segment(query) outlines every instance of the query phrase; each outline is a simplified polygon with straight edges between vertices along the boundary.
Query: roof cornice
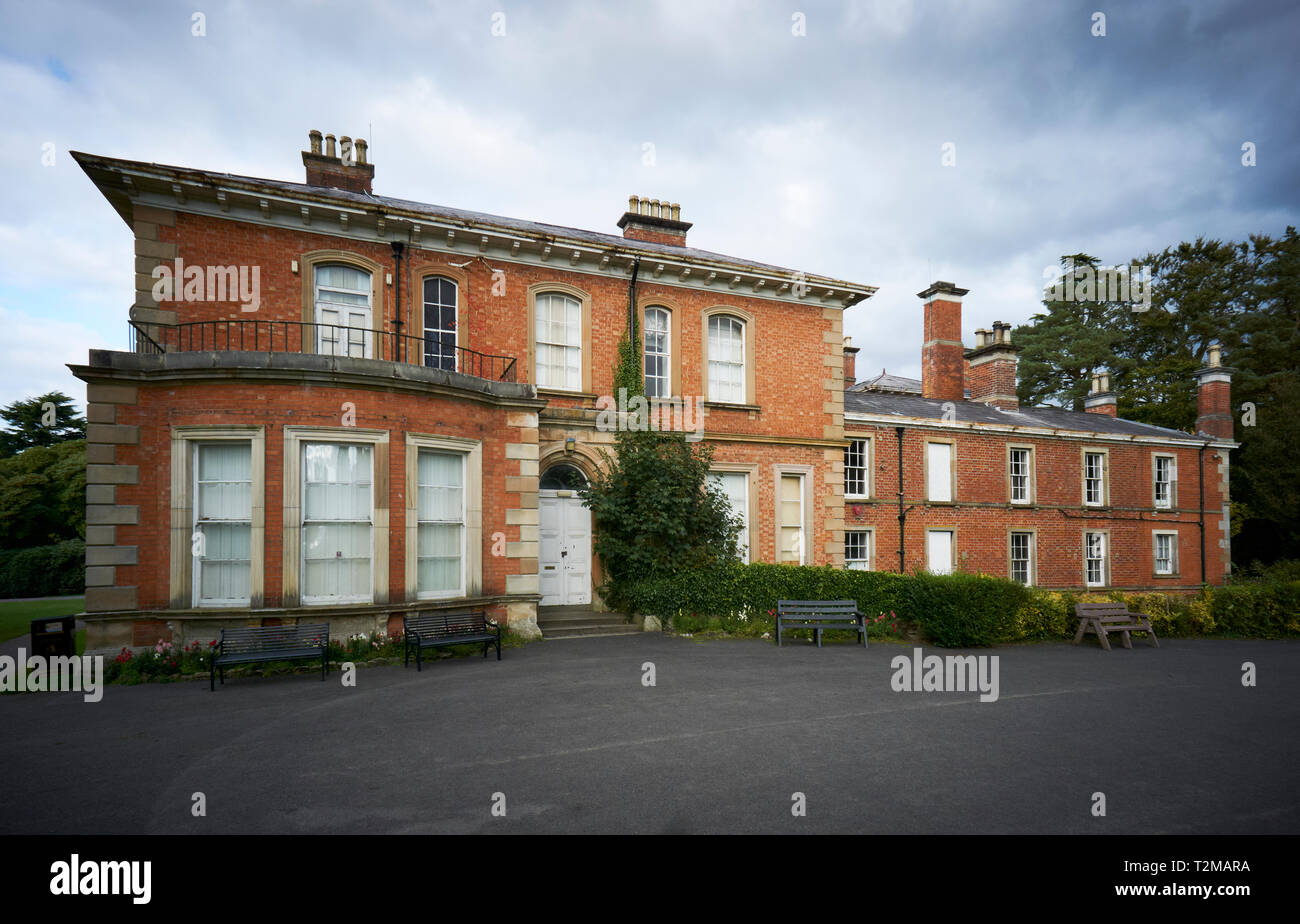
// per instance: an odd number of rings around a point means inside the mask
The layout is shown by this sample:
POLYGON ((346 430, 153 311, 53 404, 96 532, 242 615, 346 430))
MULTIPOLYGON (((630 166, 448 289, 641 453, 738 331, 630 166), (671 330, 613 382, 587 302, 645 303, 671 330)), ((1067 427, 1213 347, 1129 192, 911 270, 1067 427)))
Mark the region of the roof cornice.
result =
POLYGON ((316 186, 287 190, 271 181, 71 152, 73 157, 129 225, 135 205, 169 209, 184 213, 383 244, 400 241, 419 249, 449 255, 561 268, 569 272, 628 279, 637 260, 641 261, 640 280, 663 285, 711 292, 725 299, 727 293, 815 308, 847 308, 872 296, 878 288, 823 276, 754 265, 721 256, 682 252, 669 246, 607 236, 610 240, 597 242, 578 235, 592 232, 550 226, 535 234, 492 221, 492 216, 466 218, 436 215, 375 198, 372 203, 316 186))

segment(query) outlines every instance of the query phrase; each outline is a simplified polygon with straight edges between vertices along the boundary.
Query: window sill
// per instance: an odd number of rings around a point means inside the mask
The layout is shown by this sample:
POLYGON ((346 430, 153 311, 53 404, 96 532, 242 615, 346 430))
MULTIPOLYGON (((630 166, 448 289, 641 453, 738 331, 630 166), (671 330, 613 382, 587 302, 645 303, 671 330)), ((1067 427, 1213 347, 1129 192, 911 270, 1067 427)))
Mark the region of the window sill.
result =
POLYGON ((575 390, 568 390, 537 386, 537 392, 539 396, 585 399, 594 401, 598 396, 594 393, 586 392, 575 390))
POLYGON ((704 405, 707 409, 749 412, 753 413, 760 412, 762 406, 750 404, 725 402, 720 402, 705 400, 704 405))

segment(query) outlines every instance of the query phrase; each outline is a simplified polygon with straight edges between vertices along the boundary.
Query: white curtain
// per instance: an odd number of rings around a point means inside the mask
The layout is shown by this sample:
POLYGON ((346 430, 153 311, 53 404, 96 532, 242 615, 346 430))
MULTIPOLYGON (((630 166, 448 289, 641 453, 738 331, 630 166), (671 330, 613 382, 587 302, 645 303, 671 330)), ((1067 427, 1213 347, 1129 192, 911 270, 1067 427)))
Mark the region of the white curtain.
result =
POLYGON ((708 399, 714 401, 736 403, 745 403, 744 344, 744 331, 742 322, 734 318, 723 316, 717 316, 709 318, 709 388, 708 399))
POLYGON ((304 507, 302 540, 304 553, 303 598, 312 602, 339 600, 364 600, 371 596, 372 519, 371 497, 373 453, 372 446, 355 444, 306 444, 303 448, 304 507))
POLYGON ((195 527, 203 536, 202 554, 196 560, 199 604, 214 603, 236 604, 248 601, 250 593, 251 553, 251 444, 234 442, 217 444, 199 444, 196 449, 195 527))
POLYGON ((464 471, 464 455, 423 450, 419 452, 417 476, 418 484, 418 591, 422 594, 455 594, 463 591, 464 471))
POLYGON ((582 387, 581 364, 581 304, 569 296, 551 293, 537 296, 535 308, 536 383, 540 386, 578 390, 582 387))

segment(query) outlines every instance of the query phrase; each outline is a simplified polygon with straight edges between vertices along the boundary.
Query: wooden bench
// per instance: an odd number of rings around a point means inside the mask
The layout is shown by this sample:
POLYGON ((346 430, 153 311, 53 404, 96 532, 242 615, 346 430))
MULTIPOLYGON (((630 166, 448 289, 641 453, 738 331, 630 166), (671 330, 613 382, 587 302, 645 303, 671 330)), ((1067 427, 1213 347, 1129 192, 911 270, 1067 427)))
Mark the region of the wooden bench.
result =
POLYGON ((858 610, 855 600, 821 601, 804 601, 782 600, 778 602, 776 620, 776 643, 781 646, 783 632, 806 629, 813 630, 817 646, 821 648, 823 629, 844 629, 858 632, 865 648, 867 645, 866 616, 858 610))
POLYGON ((1111 650, 1107 635, 1116 632, 1121 633, 1123 647, 1132 649, 1130 633, 1138 631, 1147 633, 1152 644, 1158 648, 1158 641, 1146 614, 1129 612, 1123 603, 1099 602, 1095 603, 1076 603, 1075 612, 1080 622, 1073 644, 1078 644, 1088 631, 1096 634, 1103 649, 1111 650))
POLYGON ((430 611, 407 613, 403 617, 404 667, 409 665, 409 655, 413 647, 416 655, 417 671, 422 670, 422 652, 425 648, 477 643, 483 643, 483 657, 486 658, 490 646, 495 643, 497 659, 501 661, 501 644, 500 625, 486 618, 485 611, 481 610, 430 611))
POLYGON ((321 658, 321 680, 325 680, 328 662, 329 624, 300 624, 262 627, 243 627, 222 629, 211 667, 210 690, 214 690, 218 675, 224 685, 224 666, 250 663, 321 658))

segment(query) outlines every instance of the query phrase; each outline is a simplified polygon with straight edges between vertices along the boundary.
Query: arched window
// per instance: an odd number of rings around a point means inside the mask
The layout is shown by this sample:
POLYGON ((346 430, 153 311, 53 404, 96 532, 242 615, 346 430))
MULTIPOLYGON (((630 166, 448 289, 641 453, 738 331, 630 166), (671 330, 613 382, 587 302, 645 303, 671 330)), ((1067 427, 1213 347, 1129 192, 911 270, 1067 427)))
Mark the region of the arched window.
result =
POLYGON ((745 322, 739 318, 728 315, 714 315, 708 318, 708 400, 716 402, 742 404, 746 402, 745 337, 745 322))
POLYGON ((671 347, 670 332, 671 316, 669 311, 660 307, 650 307, 645 311, 644 330, 644 380, 646 397, 671 397, 671 347))
POLYGON ((314 268, 314 296, 317 352, 330 355, 372 358, 372 336, 371 276, 369 272, 344 264, 317 264, 314 268))
POLYGON ((557 292, 549 292, 536 295, 535 308, 536 379, 537 386, 578 391, 583 387, 582 364, 582 304, 572 296, 557 292))
POLYGON ((560 463, 550 467, 544 472, 539 481, 539 490, 578 490, 586 486, 588 480, 576 466, 566 463, 560 463))
POLYGON ((453 371, 457 369, 457 326, 458 288, 456 282, 444 277, 428 276, 423 283, 424 323, 424 365, 453 371))

